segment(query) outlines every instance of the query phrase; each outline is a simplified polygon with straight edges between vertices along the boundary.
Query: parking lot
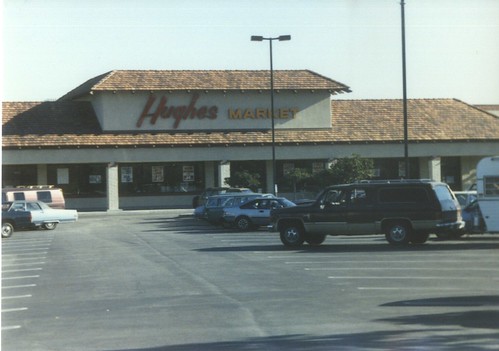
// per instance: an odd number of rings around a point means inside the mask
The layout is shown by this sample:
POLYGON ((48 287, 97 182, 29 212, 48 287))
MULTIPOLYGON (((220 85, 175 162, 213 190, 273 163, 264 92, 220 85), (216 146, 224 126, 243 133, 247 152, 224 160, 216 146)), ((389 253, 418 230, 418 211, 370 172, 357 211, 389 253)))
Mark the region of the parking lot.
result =
POLYGON ((330 237, 319 247, 304 246, 298 250, 284 249, 277 234, 264 231, 241 232, 212 226, 191 217, 192 211, 139 211, 114 214, 82 213, 78 222, 59 226, 53 231, 42 230, 17 232, 10 238, 2 240, 2 350, 334 350, 499 350, 499 235, 476 235, 448 241, 439 241, 433 236, 426 244, 396 247, 387 244, 384 236, 330 237))

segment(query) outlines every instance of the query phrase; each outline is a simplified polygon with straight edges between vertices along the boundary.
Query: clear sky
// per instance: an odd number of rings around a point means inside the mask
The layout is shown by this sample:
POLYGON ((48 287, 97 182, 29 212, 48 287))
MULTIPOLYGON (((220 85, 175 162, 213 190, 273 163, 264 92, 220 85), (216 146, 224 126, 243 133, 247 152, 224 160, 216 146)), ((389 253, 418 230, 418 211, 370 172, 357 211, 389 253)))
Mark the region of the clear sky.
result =
MULTIPOLYGON (((287 34, 292 36, 291 41, 273 43, 274 69, 309 69, 350 86, 353 92, 339 98, 361 99, 402 98, 401 0, 3 0, 2 43, 2 101, 31 101, 54 100, 92 77, 115 69, 185 69, 269 69, 269 42, 250 42, 250 35, 277 36, 287 34)), ((409 98, 456 98, 472 104, 499 104, 499 0, 405 0, 407 69, 407 92, 409 98)))

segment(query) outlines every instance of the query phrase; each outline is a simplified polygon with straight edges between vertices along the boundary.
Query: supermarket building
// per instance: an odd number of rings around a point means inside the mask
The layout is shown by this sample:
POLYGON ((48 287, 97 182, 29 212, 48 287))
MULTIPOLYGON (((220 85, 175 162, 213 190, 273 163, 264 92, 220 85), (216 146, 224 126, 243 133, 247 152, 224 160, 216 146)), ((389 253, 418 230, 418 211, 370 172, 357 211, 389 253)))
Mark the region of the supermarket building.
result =
MULTIPOLYGON (((44 102, 2 102, 2 186, 49 184, 65 189, 67 206, 81 210, 111 210, 143 208, 189 207, 193 195, 207 187, 220 186, 235 171, 245 169, 261 174, 262 192, 272 192, 273 177, 269 71, 145 71, 117 70, 92 78, 57 100, 44 102)), ((376 177, 381 178, 428 178, 445 181, 455 190, 466 189, 474 183, 476 163, 483 157, 497 154, 499 149, 499 116, 486 110, 455 99, 409 99, 408 116, 410 174, 406 175, 404 167, 403 113, 402 100, 335 100, 335 95, 351 92, 348 86, 308 70, 274 71, 274 105, 276 168, 279 193, 285 196, 291 192, 282 181, 285 171, 298 167, 315 172, 325 168, 335 159, 357 154, 374 160, 376 177)))

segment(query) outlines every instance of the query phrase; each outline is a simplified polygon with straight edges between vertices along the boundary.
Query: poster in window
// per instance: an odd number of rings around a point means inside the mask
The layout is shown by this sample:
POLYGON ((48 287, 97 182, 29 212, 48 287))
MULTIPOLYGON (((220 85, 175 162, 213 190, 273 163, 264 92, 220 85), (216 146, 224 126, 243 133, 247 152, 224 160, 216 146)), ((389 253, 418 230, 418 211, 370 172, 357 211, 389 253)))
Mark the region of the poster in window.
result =
POLYGON ((89 184, 100 184, 102 183, 102 179, 101 175, 89 175, 89 184))
POLYGON ((195 179, 194 175, 195 175, 193 166, 183 166, 183 181, 186 182, 193 182, 195 179))
POLYGON ((160 183, 164 182, 164 167, 162 166, 152 166, 152 182, 160 183))
POLYGON ((133 181, 133 168, 129 166, 125 166, 127 167, 121 167, 121 182, 124 183, 132 183, 133 181))
POLYGON ((58 168, 57 171, 57 183, 60 184, 69 184, 69 169, 67 168, 58 168))

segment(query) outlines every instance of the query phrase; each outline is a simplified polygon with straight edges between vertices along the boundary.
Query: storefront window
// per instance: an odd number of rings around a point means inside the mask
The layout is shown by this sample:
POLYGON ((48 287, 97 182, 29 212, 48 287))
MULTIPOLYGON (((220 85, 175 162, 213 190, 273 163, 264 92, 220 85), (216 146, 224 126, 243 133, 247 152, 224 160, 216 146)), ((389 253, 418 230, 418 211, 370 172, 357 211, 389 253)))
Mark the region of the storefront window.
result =
POLYGON ((318 188, 313 178, 313 175, 319 173, 325 169, 326 165, 324 160, 289 160, 285 161, 277 161, 277 181, 279 192, 309 191, 317 192, 318 188), (293 178, 289 175, 296 169, 304 170, 298 174, 297 172, 293 178))
POLYGON ((202 191, 204 188, 204 165, 201 161, 191 163, 156 163, 134 164, 119 164, 119 187, 120 195, 130 195, 149 194, 147 195, 174 193, 189 193, 202 191))
POLYGON ((405 160, 402 158, 387 158, 383 159, 374 159, 374 179, 399 179, 403 178, 410 179, 416 179, 420 178, 419 160, 416 158, 409 158, 409 174, 406 178, 405 173, 405 160))
POLYGON ((460 157, 441 157, 441 171, 442 181, 448 184, 452 190, 456 191, 462 189, 461 173, 461 166, 460 157))
POLYGON ((93 164, 71 165, 64 164, 62 165, 47 165, 47 175, 48 183, 56 186, 62 189, 66 197, 84 197, 88 196, 95 197, 106 197, 106 165, 102 164, 93 164))
POLYGON ((37 185, 37 166, 28 165, 30 166, 22 165, 16 166, 2 166, 2 186, 4 187, 26 185, 37 185))

